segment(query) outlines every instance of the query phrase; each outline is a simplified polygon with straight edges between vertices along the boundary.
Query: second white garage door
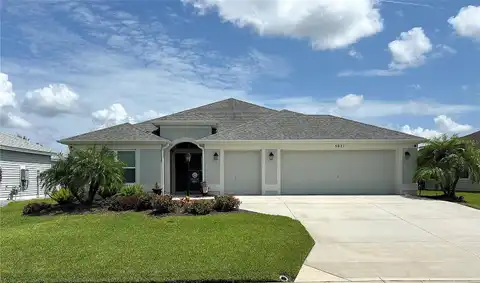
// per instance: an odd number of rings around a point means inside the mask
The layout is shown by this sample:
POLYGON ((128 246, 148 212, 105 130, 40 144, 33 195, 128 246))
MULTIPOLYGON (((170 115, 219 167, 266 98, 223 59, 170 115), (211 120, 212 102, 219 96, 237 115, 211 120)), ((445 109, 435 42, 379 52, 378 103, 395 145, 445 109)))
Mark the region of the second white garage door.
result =
POLYGON ((282 151, 282 161, 281 190, 282 194, 391 194, 395 193, 394 186, 395 151, 282 151))
POLYGON ((224 160, 225 164, 224 178, 225 186, 225 194, 244 195, 261 195, 261 156, 260 151, 225 151, 225 156, 224 160))

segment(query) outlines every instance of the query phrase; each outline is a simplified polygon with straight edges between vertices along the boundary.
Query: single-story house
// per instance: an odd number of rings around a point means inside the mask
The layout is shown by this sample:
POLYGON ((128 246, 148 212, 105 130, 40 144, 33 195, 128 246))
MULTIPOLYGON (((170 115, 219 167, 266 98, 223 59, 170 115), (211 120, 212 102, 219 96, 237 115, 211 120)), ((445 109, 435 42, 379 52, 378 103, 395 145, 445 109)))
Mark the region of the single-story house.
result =
MULTIPOLYGON (((465 177, 460 179, 457 185, 457 190, 462 191, 480 191, 480 184, 476 183, 472 183, 472 181, 467 177, 469 176, 462 176, 465 177)), ((480 131, 478 131, 463 137, 461 138, 472 140, 480 145, 480 131)))
POLYGON ((310 115, 284 110, 279 111, 231 98, 136 124, 127 123, 63 139, 58 142, 73 147, 104 145, 118 153, 118 158, 126 163, 124 170, 126 183, 143 183, 145 190, 150 190, 157 182, 168 194, 183 194, 187 189, 192 191, 199 190, 201 181, 205 181, 213 194, 259 195, 284 194, 399 194, 406 190, 416 189, 416 184, 412 183, 412 177, 416 167, 417 145, 424 142, 423 138, 388 129, 329 115, 310 115))
POLYGON ((41 145, 33 143, 21 137, 7 133, 0 133, 0 199, 7 199, 13 189, 18 190, 17 198, 26 199, 44 196, 39 180, 39 174, 45 170, 51 167, 51 157, 55 152, 41 145))

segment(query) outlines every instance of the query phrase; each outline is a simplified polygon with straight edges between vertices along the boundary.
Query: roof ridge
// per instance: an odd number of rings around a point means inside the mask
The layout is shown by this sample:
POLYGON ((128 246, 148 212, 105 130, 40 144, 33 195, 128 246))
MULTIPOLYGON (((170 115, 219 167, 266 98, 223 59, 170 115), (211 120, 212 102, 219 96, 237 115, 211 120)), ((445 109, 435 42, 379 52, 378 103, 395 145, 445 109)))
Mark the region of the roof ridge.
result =
MULTIPOLYGON (((185 113, 194 111, 204 107, 210 106, 215 104, 229 101, 236 102, 240 102, 249 105, 249 107, 257 107, 265 109, 265 110, 276 111, 278 112, 278 110, 271 108, 270 108, 256 104, 242 100, 235 98, 231 97, 229 98, 209 103, 192 108, 186 109, 182 111, 178 112, 172 113, 171 114, 158 117, 148 120, 137 123, 136 124, 144 123, 154 121, 158 119, 174 115, 180 115, 185 113)), ((208 114, 202 113, 200 114, 202 115, 209 116, 208 114)), ((233 103, 231 104, 232 108, 234 107, 233 103)))

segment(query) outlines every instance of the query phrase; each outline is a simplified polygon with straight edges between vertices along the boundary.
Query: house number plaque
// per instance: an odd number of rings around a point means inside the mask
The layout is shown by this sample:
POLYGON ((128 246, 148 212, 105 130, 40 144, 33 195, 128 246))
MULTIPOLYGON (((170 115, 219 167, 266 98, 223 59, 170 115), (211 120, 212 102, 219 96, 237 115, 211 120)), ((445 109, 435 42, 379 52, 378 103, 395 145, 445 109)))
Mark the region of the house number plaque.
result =
POLYGON ((335 148, 343 148, 346 146, 343 144, 335 144, 335 148))

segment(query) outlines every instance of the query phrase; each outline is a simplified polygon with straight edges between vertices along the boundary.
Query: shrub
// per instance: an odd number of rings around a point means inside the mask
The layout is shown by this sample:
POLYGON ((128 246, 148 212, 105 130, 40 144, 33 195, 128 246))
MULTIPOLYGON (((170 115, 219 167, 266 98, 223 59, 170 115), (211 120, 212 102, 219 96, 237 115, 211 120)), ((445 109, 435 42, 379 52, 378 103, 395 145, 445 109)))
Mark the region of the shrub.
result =
POLYGON ((39 202, 41 203, 29 203, 24 206, 22 213, 25 215, 37 214, 43 211, 48 211, 52 208, 52 204, 44 202, 39 202))
POLYGON ((176 202, 173 201, 171 196, 167 195, 154 195, 152 199, 152 207, 155 211, 157 213, 167 213, 174 212, 178 206, 176 202))
POLYGON ((216 196, 214 200, 214 203, 213 208, 217 211, 227 212, 231 211, 236 210, 238 209, 241 203, 239 199, 233 196, 229 196, 225 195, 226 196, 216 196))
POLYGON ((118 193, 119 193, 120 189, 119 186, 111 185, 106 186, 101 188, 100 189, 98 194, 104 199, 106 199, 112 197, 118 193))
POLYGON ((199 215, 204 215, 208 214, 213 211, 213 204, 214 204, 212 200, 195 200, 188 203, 185 203, 184 207, 184 211, 190 214, 199 215))
POLYGON ((137 201, 135 209, 137 211, 142 211, 150 209, 152 209, 152 195, 147 193, 143 193, 143 194, 137 196, 137 201))
POLYGON ((120 190, 119 194, 122 196, 129 196, 140 195, 144 193, 143 186, 139 184, 135 184, 131 185, 124 185, 120 190))
POLYGON ((132 210, 136 209, 138 201, 138 196, 116 196, 111 198, 110 197, 108 204, 108 208, 109 210, 118 211, 123 211, 132 210))
POLYGON ((51 194, 51 198, 57 202, 59 204, 65 204, 72 203, 74 200, 74 198, 71 192, 68 188, 62 188, 56 191, 55 191, 51 194))

